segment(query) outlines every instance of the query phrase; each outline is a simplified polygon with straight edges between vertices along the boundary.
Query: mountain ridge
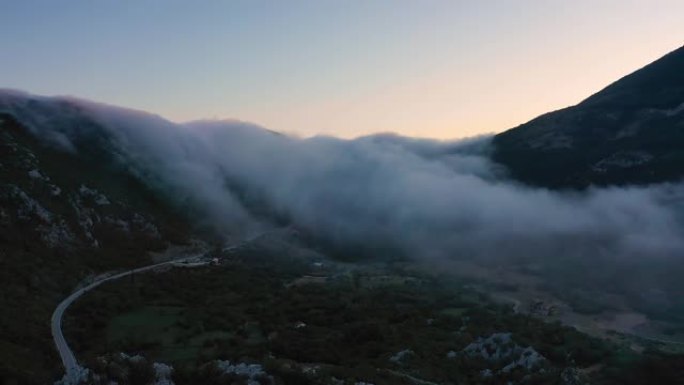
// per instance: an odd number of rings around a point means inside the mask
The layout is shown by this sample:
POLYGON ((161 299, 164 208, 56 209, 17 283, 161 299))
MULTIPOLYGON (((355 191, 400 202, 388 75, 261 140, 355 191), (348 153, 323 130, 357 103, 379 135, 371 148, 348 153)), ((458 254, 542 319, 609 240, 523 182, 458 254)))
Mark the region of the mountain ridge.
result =
POLYGON ((553 188, 585 188, 589 186, 644 184, 676 181, 684 177, 684 168, 679 166, 684 160, 684 102, 684 47, 681 47, 646 66, 614 82, 576 105, 544 114, 526 123, 494 136, 493 160, 507 167, 513 178, 531 185, 553 188))

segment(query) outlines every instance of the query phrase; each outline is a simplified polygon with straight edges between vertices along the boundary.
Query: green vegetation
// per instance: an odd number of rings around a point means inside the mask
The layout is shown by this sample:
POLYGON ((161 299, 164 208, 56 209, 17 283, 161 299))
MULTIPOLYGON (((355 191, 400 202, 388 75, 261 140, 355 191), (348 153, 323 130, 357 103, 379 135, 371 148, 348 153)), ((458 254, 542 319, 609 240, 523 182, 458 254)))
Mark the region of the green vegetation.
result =
POLYGON ((132 355, 141 354, 151 361, 174 364, 176 384, 195 383, 199 377, 209 381, 209 363, 216 359, 263 364, 278 383, 329 383, 331 378, 386 384, 415 383, 415 379, 438 383, 489 383, 526 378, 533 383, 555 383, 565 367, 583 368, 615 359, 616 347, 555 323, 547 323, 514 313, 506 306, 494 305, 453 281, 431 277, 403 276, 395 270, 375 267, 355 267, 353 271, 331 271, 327 281, 288 285, 309 272, 307 265, 298 261, 253 259, 237 257, 224 266, 195 269, 174 269, 161 273, 152 273, 105 285, 78 301, 69 312, 65 325, 68 339, 81 359, 96 366, 97 357, 120 351, 132 355), (531 346, 548 360, 542 372, 527 372, 521 369, 498 375, 489 382, 480 373, 492 364, 479 359, 454 354, 478 339, 498 332, 511 332, 515 342, 523 346, 531 346), (390 358, 404 349, 413 352, 404 360, 395 363, 390 358))

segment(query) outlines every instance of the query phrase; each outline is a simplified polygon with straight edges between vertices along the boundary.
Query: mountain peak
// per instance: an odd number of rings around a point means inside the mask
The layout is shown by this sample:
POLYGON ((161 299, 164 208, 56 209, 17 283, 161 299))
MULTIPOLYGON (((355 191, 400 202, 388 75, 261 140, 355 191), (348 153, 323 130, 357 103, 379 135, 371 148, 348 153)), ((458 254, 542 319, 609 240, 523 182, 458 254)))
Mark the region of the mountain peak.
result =
POLYGON ((602 90, 586 99, 578 105, 583 106, 606 107, 610 106, 639 107, 645 104, 653 107, 666 108, 676 107, 683 102, 682 97, 684 90, 684 45, 659 59, 609 85, 602 90))
POLYGON ((508 168, 512 177, 529 184, 555 188, 582 188, 592 185, 616 185, 653 183, 680 180, 684 175, 684 117, 684 46, 658 60, 618 80, 575 106, 546 114, 520 126, 497 135, 494 140, 494 159, 508 168))

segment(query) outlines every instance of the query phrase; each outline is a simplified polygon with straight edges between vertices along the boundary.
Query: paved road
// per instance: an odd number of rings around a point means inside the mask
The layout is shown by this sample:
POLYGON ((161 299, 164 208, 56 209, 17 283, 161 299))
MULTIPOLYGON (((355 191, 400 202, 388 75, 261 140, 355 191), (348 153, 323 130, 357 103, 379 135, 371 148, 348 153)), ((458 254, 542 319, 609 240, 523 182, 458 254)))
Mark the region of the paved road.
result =
POLYGON ((386 371, 397 376, 402 377, 409 380, 415 384, 422 385, 440 385, 437 383, 421 379, 405 373, 399 371, 388 369, 386 369, 386 371))
MULTIPOLYGON (((77 384, 84 370, 78 363, 73 352, 69 347, 64 337, 61 326, 64 312, 73 302, 85 293, 107 281, 112 281, 133 274, 147 271, 167 265, 181 265, 180 261, 186 260, 193 257, 184 257, 185 258, 160 263, 139 268, 111 275, 107 275, 74 292, 61 302, 52 314, 51 323, 51 329, 54 341, 66 372, 63 382, 64 385, 77 384)), ((194 263, 187 265, 193 267, 202 265, 207 263, 194 263)))
MULTIPOLYGON (((77 290, 61 302, 52 314, 51 323, 51 329, 54 341, 66 372, 62 382, 63 385, 67 385, 78 384, 81 376, 84 374, 84 369, 79 365, 73 352, 69 347, 64 337, 61 326, 63 315, 67 308, 77 299, 85 293, 105 282, 115 280, 133 274, 147 271, 167 265, 186 267, 196 267, 208 264, 210 262, 184 262, 195 258, 198 256, 186 256, 186 257, 142 267, 119 273, 104 274, 85 287, 77 290)), ((255 235, 236 244, 224 248, 223 251, 231 251, 251 242, 268 233, 267 231, 255 235)))

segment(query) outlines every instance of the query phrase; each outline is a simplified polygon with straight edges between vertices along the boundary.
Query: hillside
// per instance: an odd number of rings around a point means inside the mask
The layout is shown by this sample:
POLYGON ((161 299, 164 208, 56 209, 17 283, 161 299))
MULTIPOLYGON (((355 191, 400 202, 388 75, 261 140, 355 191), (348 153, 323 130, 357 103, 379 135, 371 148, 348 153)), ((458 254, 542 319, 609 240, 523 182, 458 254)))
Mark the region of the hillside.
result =
POLYGON ((9 317, 0 317, 0 383, 44 383, 61 371, 49 332, 49 318, 54 307, 81 279, 99 272, 147 263, 149 251, 161 251, 171 244, 184 244, 188 242, 188 223, 152 192, 135 179, 101 162, 54 149, 43 144, 10 114, 0 112, 0 270, 0 280, 3 284, 0 306, 9 317))
POLYGON ((613 84, 574 107, 550 113, 495 137, 450 143, 381 134, 348 140, 328 137, 297 138, 238 121, 176 123, 148 113, 65 97, 43 97, 0 89, 0 277, 5 285, 0 304, 8 316, 0 318, 0 384, 43 384, 60 378, 63 372, 51 341, 49 319, 54 307, 80 284, 101 273, 147 265, 173 250, 217 246, 195 270, 180 262, 91 289, 65 313, 64 331, 80 363, 92 371, 87 383, 149 384, 159 363, 177 383, 255 383, 231 371, 263 365, 261 383, 357 384, 362 383, 575 383, 587 375, 597 384, 650 383, 661 372, 664 384, 680 377, 681 347, 684 342, 684 294, 682 254, 684 191, 680 185, 659 185, 684 177, 684 47, 613 84), (543 366, 514 364, 525 357, 493 359, 474 353, 502 340, 515 351, 543 357, 543 366), (650 186, 565 192, 590 186, 635 184, 650 186), (520 181, 545 188, 522 188, 505 173, 520 181))
POLYGON ((619 80, 575 106, 545 114, 527 123, 497 135, 494 139, 494 160, 506 166, 514 178, 529 184, 554 188, 581 188, 591 185, 614 185, 643 184, 680 180, 684 175, 684 109, 684 46, 641 69, 619 80))

